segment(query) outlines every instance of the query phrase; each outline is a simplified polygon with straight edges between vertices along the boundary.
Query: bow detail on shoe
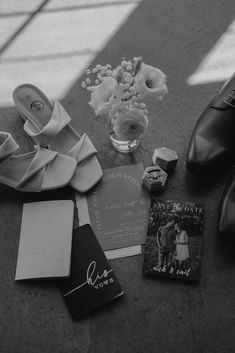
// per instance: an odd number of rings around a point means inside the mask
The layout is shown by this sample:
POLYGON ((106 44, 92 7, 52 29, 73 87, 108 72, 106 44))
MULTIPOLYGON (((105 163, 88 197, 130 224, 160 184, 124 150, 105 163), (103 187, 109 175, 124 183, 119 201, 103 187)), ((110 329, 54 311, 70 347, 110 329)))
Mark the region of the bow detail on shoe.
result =
POLYGON ((76 160, 78 164, 90 156, 98 152, 97 151, 96 149, 89 138, 86 133, 84 133, 81 138, 72 148, 67 154, 71 157, 72 157, 76 160))
POLYGON ((45 167, 57 157, 58 153, 58 152, 53 151, 43 148, 36 147, 36 155, 34 150, 31 154, 35 154, 35 156, 29 165, 20 181, 18 183, 16 187, 16 189, 21 190, 23 191, 24 187, 27 187, 27 189, 32 189, 32 191, 40 191, 44 176, 44 171, 45 167))

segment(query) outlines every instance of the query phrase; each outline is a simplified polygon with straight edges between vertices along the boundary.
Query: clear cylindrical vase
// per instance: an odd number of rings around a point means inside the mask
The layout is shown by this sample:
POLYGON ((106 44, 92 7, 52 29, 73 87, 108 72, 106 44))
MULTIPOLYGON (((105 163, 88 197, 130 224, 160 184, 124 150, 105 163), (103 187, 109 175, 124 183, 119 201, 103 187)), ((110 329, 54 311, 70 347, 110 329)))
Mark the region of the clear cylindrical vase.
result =
POLYGON ((123 153, 127 153, 132 152, 137 149, 140 144, 143 137, 147 130, 148 126, 148 119, 146 113, 141 109, 136 108, 132 108, 123 113, 119 112, 115 114, 109 118, 109 133, 111 142, 114 149, 118 151, 123 153))

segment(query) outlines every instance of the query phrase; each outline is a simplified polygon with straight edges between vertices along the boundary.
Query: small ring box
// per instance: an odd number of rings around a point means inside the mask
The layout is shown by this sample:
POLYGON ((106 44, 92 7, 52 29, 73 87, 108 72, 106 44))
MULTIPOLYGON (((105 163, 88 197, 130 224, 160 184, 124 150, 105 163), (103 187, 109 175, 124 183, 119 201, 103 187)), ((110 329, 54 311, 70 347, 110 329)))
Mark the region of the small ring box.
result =
POLYGON ((158 165, 159 166, 166 171, 168 171, 172 169, 176 166, 178 159, 177 153, 173 150, 164 147, 156 149, 155 148, 152 159, 154 165, 158 165))
POLYGON ((154 191, 163 190, 165 186, 167 180, 167 176, 168 176, 166 172, 158 166, 151 166, 153 167, 148 167, 146 168, 142 178, 143 179, 143 183, 148 190, 150 191, 154 191))

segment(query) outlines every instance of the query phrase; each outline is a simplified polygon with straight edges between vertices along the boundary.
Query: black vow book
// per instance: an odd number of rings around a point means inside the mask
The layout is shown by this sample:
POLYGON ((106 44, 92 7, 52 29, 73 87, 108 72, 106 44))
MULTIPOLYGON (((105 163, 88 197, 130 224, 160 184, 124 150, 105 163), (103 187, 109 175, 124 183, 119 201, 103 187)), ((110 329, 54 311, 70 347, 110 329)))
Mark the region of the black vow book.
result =
POLYGON ((120 284, 111 267, 103 251, 100 246, 98 241, 90 225, 87 224, 78 228, 74 229, 73 235, 72 252, 70 278, 59 281, 59 287, 63 296, 69 311, 74 320, 94 310, 115 299, 123 294, 120 284))

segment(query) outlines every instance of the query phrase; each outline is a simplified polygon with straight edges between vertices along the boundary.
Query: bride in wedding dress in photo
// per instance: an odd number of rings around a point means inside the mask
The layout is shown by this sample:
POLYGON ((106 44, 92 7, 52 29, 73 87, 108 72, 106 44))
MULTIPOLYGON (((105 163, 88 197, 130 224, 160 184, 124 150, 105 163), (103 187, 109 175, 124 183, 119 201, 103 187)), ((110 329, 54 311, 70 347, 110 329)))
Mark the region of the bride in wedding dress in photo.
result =
POLYGON ((177 223, 175 227, 176 232, 175 249, 175 259, 178 263, 180 268, 182 266, 186 260, 190 257, 189 253, 188 240, 188 235, 186 231, 182 228, 182 224, 181 223, 177 223))

